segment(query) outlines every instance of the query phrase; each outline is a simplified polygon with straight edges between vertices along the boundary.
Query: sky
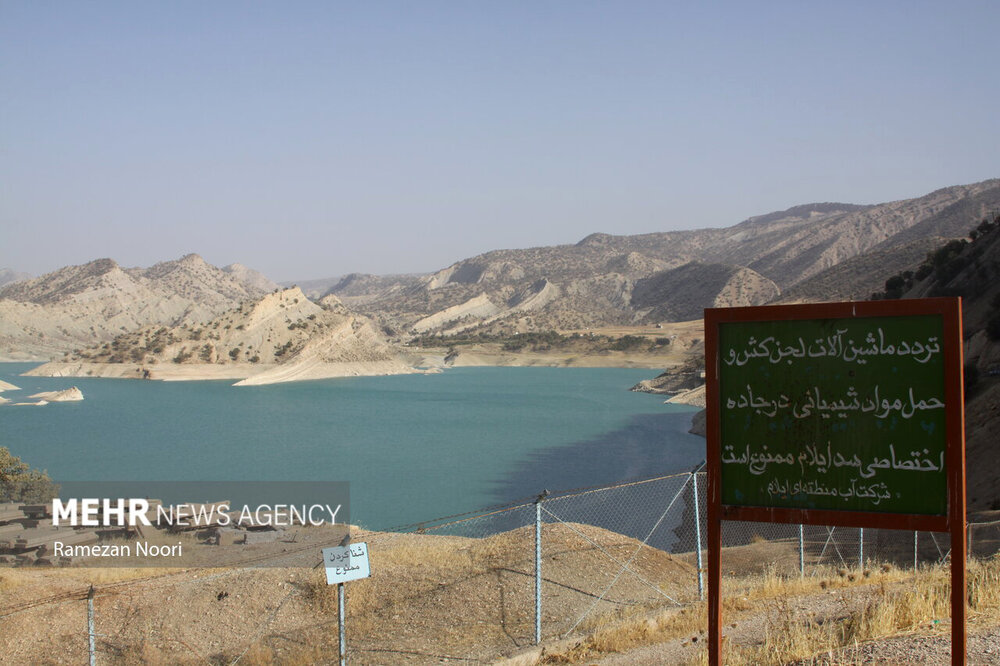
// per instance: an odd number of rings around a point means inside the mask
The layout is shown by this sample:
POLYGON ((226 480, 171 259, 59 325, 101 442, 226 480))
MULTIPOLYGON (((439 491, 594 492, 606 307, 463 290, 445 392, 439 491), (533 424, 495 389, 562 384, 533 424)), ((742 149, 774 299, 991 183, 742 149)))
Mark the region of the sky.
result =
POLYGON ((108 256, 125 266, 146 266, 196 251, 212 264, 244 263, 281 282, 347 274, 429 272, 487 250, 573 243, 593 232, 624 234, 728 226, 750 217, 810 202, 880 203, 1000 176, 1000 94, 995 29, 1000 23, 1000 2, 591 2, 587 1, 401 2, 66 2, 0 0, 0 266, 35 274, 108 256))

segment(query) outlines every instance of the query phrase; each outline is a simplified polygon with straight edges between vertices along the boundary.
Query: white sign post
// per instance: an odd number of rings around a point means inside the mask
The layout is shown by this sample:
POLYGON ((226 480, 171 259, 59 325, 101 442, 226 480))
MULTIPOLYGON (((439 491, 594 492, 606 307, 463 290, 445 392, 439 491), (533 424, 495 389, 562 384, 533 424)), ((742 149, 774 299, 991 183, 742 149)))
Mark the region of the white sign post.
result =
POLYGON ((349 581, 357 580, 370 577, 371 573, 368 555, 367 543, 361 542, 348 545, 322 549, 324 565, 328 584, 338 584, 338 602, 339 642, 340 662, 341 666, 346 666, 345 596, 344 584, 349 581))

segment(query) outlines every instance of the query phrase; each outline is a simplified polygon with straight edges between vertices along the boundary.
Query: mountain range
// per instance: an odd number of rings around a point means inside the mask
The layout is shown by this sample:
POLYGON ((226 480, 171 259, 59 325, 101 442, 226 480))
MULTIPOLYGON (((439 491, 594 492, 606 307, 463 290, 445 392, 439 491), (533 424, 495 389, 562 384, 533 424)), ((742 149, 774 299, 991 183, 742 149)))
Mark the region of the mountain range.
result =
POLYGON ((16 282, 32 278, 31 274, 16 271, 9 268, 0 268, 0 287, 10 283, 16 282))
POLYGON ((875 205, 824 203, 804 205, 749 219, 731 227, 622 236, 594 233, 575 244, 514 250, 496 250, 466 259, 429 275, 378 276, 350 275, 330 283, 329 291, 357 310, 378 319, 394 333, 449 334, 477 329, 493 333, 642 324, 700 318, 703 307, 759 305, 783 299, 836 300, 866 297, 890 277, 948 239, 966 236, 972 222, 1000 208, 1000 178, 974 184, 944 188, 918 198, 875 205))
MULTIPOLYGON (((815 203, 751 218, 731 227, 632 235, 590 234, 575 244, 494 251, 468 258, 432 273, 382 276, 358 274, 302 282, 304 296, 317 300, 327 294, 335 295, 353 312, 370 317, 392 338, 476 332, 505 335, 528 331, 577 330, 600 326, 643 325, 700 318, 703 307, 757 305, 780 301, 865 299, 888 279, 949 239, 965 237, 972 222, 1000 208, 1000 178, 973 184, 947 187, 918 198, 873 205, 815 203)), ((0 285, 0 357, 11 359, 55 358, 73 350, 93 348, 146 326, 202 325, 245 302, 258 300, 279 287, 256 271, 237 264, 218 269, 194 254, 146 268, 125 268, 108 258, 0 285)))

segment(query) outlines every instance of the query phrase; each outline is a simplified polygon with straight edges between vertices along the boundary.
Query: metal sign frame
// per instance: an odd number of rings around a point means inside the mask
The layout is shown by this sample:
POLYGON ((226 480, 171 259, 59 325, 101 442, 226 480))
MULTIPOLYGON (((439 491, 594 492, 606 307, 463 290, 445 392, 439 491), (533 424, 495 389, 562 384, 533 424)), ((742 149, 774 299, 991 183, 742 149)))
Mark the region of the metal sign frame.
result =
POLYGON ((952 591, 952 664, 964 664, 966 653, 965 617, 966 613, 966 499, 961 300, 957 298, 929 298, 925 299, 706 309, 704 318, 706 363, 708 500, 709 665, 718 666, 721 658, 721 521, 728 520, 946 532, 951 533, 952 591), (899 317, 933 315, 941 317, 943 333, 944 382, 947 484, 947 512, 943 515, 920 515, 866 511, 850 511, 759 506, 735 506, 722 504, 722 442, 720 382, 721 366, 719 343, 721 325, 728 323, 899 317))

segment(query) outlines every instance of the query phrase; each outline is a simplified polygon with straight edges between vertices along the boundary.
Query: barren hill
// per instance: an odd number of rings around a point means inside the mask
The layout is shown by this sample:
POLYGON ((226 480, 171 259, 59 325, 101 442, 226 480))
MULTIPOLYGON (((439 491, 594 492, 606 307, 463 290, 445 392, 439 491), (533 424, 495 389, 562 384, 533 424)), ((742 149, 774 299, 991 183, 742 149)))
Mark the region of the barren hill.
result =
POLYGON ((28 374, 46 376, 102 376, 156 379, 241 379, 241 385, 274 383, 304 379, 345 376, 393 374, 412 372, 369 319, 353 315, 333 296, 326 297, 318 304, 311 302, 297 287, 271 293, 253 302, 248 301, 204 324, 184 324, 172 327, 152 325, 117 336, 113 340, 69 355, 61 361, 49 363, 33 370, 28 374))
POLYGON ((372 276, 350 276, 331 286, 330 292, 343 296, 351 305, 401 332, 450 333, 477 328, 498 332, 635 324, 696 317, 704 306, 766 302, 814 277, 819 281, 800 291, 811 298, 817 289, 835 287, 838 293, 870 293, 886 274, 919 255, 927 239, 963 237, 969 220, 1000 207, 1000 179, 944 188, 919 198, 874 205, 830 203, 809 204, 752 218, 728 228, 617 236, 595 232, 575 244, 489 252, 466 259, 427 276, 385 280, 372 276), (541 284, 547 285, 548 297, 525 308, 523 299, 541 284), (872 267, 880 267, 873 284, 872 267))
POLYGON ((53 357, 75 349, 110 340, 124 331, 131 331, 145 325, 174 325, 207 321, 244 300, 256 298, 267 292, 258 285, 244 281, 247 277, 211 266, 198 255, 190 254, 178 260, 159 263, 149 268, 123 268, 110 258, 100 259, 78 266, 69 266, 39 277, 10 284, 0 288, 0 355, 12 358, 53 357))

